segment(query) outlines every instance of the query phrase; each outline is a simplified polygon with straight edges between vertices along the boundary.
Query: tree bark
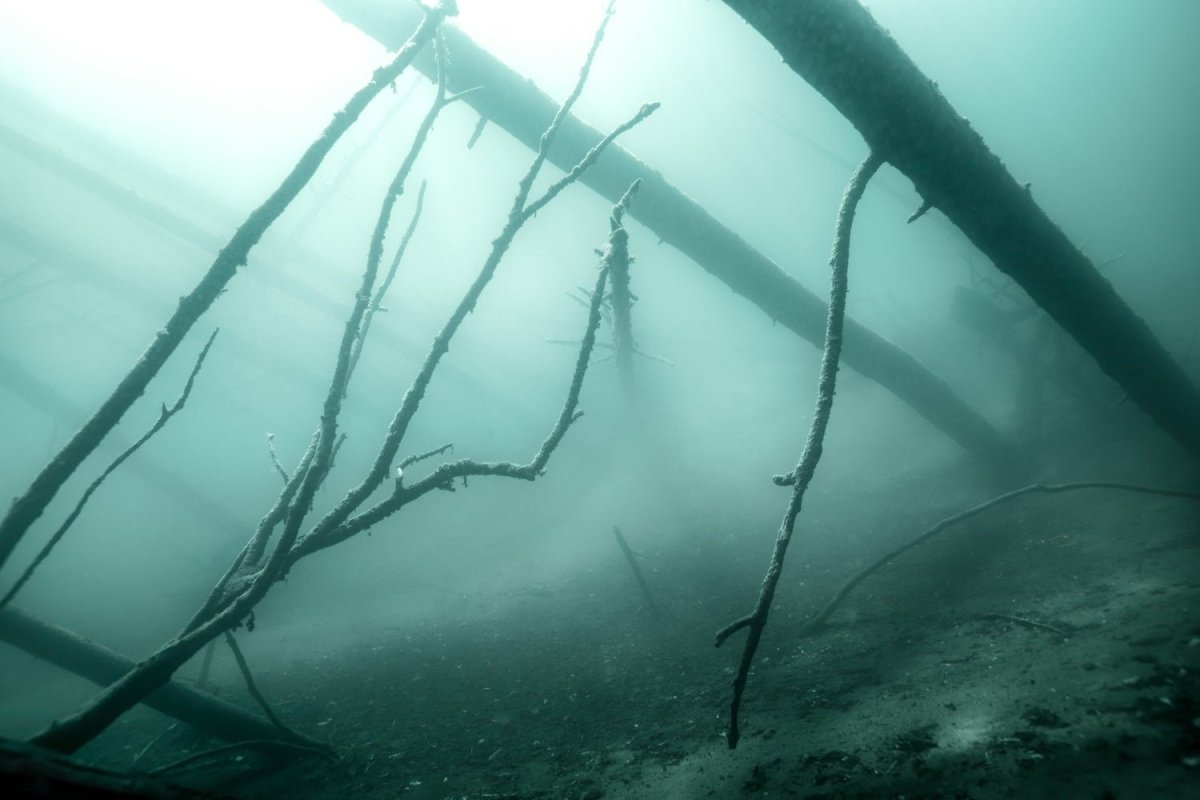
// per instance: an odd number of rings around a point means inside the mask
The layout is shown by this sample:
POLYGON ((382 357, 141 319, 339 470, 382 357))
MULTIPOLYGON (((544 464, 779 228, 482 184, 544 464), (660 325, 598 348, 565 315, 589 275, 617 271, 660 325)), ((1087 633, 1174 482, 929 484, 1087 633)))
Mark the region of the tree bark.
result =
MULTIPOLYGON (((643 179, 638 202, 629 213, 666 242, 782 324, 815 345, 822 345, 828 304, 788 276, 780 268, 650 168, 620 147, 613 146, 579 181, 614 203, 634 179, 643 179)), ((1010 466, 1021 461, 1014 444, 960 399, 952 390, 911 355, 854 320, 846 318, 844 363, 886 388, 969 451, 993 466, 1010 466)), ((442 27, 451 59, 448 80, 452 91, 482 86, 463 100, 489 121, 501 126, 519 141, 536 150, 541 133, 558 108, 556 103, 452 26, 442 27)), ((383 0, 322 0, 327 7, 389 48, 400 46, 403 31, 410 28, 420 11, 415 6, 383 0)), ((602 138, 599 132, 573 117, 566 120, 548 159, 565 170, 602 138)), ((414 65, 428 76, 436 74, 432 56, 426 53, 414 65)))
POLYGON ((1112 286, 1035 203, 1029 185, 1020 185, 979 135, 856 0, 725 0, 726 4, 764 35, 788 64, 856 126, 871 148, 911 179, 926 203, 946 214, 997 267, 1012 278, 1083 347, 1150 417, 1192 456, 1200 460, 1200 393, 1153 335, 1146 323, 1126 305, 1112 286))
MULTIPOLYGON (((60 627, 47 624, 12 608, 0 609, 0 640, 101 686, 114 682, 134 668, 135 663, 115 652, 60 627)), ((243 710, 225 701, 174 682, 170 682, 148 695, 144 703, 155 710, 179 720, 207 734, 228 741, 281 740, 322 749, 323 744, 301 737, 291 738, 268 720, 243 710)))

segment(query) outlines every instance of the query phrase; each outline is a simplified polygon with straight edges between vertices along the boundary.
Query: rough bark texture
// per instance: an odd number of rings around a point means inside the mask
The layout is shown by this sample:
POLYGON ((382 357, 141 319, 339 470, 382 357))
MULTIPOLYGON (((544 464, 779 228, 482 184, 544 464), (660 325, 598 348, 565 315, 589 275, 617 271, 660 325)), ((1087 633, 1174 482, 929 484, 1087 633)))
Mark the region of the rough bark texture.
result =
POLYGON ((1020 185, 978 134, 860 4, 852 0, 724 0, 775 47, 787 63, 855 125, 873 150, 911 179, 924 200, 954 222, 995 265, 1013 279, 1096 359, 1101 368, 1157 423, 1195 458, 1200 458, 1200 393, 1152 334, 1146 323, 1126 305, 1111 285, 1036 204, 1028 184, 1020 185))
MULTIPOLYGON (((638 204, 629 213, 661 238, 789 329, 818 346, 822 345, 827 305, 654 171, 619 147, 612 147, 579 181, 614 203, 634 179, 643 179, 638 204)), ((888 389, 973 454, 994 465, 1010 465, 1019 460, 1011 442, 975 412, 915 358, 850 318, 846 320, 844 364, 888 389)), ((453 92, 480 85, 483 89, 464 99, 481 114, 530 148, 536 148, 542 132, 558 105, 452 26, 443 27, 450 56, 449 85, 453 92)), ((337 14, 388 47, 396 47, 419 11, 411 5, 383 0, 321 0, 337 14)), ((602 138, 600 133, 572 116, 565 122, 548 160, 566 169, 602 138)), ((416 67, 429 76, 436 70, 428 52, 417 60, 416 67)))
MULTIPOLYGON (((106 685, 116 680, 134 668, 134 662, 98 644, 57 626, 49 625, 21 612, 8 608, 0 611, 0 640, 99 685, 106 685)), ((190 689, 177 683, 169 683, 147 696, 146 705, 215 737, 229 741, 272 740, 285 740, 308 745, 320 745, 308 739, 291 739, 269 721, 210 695, 190 689)))

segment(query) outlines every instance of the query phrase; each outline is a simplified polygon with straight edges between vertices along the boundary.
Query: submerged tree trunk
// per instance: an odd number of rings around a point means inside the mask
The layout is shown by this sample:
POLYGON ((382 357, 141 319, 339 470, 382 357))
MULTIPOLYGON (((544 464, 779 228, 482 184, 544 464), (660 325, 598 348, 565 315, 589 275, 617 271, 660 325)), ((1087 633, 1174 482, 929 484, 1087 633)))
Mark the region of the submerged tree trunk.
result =
MULTIPOLYGON (((44 623, 12 608, 0 609, 0 640, 8 644, 99 685, 107 685, 133 669, 135 663, 115 652, 60 627, 44 623)), ((310 746, 322 746, 311 740, 290 736, 264 718, 241 709, 223 700, 173 682, 165 685, 145 698, 146 705, 212 736, 229 741, 280 740, 310 746)))
MULTIPOLYGON (((579 181, 614 202, 634 179, 643 179, 638 203, 629 213, 671 245, 782 324, 817 346, 822 345, 828 305, 655 172, 620 147, 613 146, 579 181)), ((852 319, 846 318, 844 364, 884 386, 969 451, 991 465, 1009 466, 1020 460, 1014 444, 960 399, 948 386, 911 355, 852 319)), ((453 91, 479 86, 485 90, 472 93, 463 100, 525 145, 535 149, 547 121, 553 117, 557 105, 531 83, 504 65, 451 25, 443 28, 451 61, 448 79, 453 91)), ((327 7, 388 47, 397 47, 420 12, 416 6, 384 0, 322 0, 327 7)), ((548 160, 566 169, 601 138, 601 134, 572 116, 564 125, 548 160)), ((436 72, 432 56, 417 58, 416 67, 429 76, 436 72)))
POLYGON ((1028 184, 1020 185, 972 127, 856 0, 724 0, 775 47, 787 63, 855 125, 873 150, 911 179, 927 205, 946 214, 997 267, 1012 278, 1096 359, 1101 368, 1148 414, 1194 458, 1200 459, 1200 393, 1152 334, 1146 323, 1126 305, 1111 285, 1036 204, 1028 184))

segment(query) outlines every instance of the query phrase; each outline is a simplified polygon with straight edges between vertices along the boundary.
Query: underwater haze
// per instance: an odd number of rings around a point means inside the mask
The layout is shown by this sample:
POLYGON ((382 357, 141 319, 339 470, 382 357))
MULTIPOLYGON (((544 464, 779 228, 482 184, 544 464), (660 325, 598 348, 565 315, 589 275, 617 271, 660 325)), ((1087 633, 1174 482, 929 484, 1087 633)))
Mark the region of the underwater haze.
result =
MULTIPOLYGON (((854 14, 855 0, 749 3, 738 0, 458 0, 456 16, 396 0, 0 1, 0 494, 14 501, 0 528, 0 781, 32 796, 54 796, 70 782, 108 782, 130 797, 153 790, 251 798, 1193 797, 1200 763, 1200 503, 1200 269, 1200 6, 1188 1, 860 0, 879 25, 1028 195, 1028 218, 998 215, 1001 241, 1035 229, 1073 249, 1059 260, 1025 248, 1037 270, 1010 269, 962 219, 989 209, 920 192, 905 162, 885 159, 854 206, 871 129, 785 55, 804 14, 854 14), (853 221, 843 350, 831 280, 835 233, 853 221)), ((930 124, 930 174, 954 174, 963 151, 930 124)), ((846 91, 869 98, 867 78, 846 91)))

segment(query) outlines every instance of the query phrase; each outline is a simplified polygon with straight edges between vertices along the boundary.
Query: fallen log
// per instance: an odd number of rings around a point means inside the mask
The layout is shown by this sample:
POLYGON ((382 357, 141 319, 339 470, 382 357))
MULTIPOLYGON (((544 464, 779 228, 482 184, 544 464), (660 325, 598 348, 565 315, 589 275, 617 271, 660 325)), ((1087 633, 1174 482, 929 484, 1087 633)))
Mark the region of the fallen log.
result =
MULTIPOLYGON (((60 627, 48 624, 9 606, 0 610, 0 640, 100 686, 116 681, 135 667, 135 662, 111 650, 60 627)), ((171 682, 152 693, 144 700, 147 706, 217 738, 228 741, 282 741, 321 751, 328 750, 327 745, 299 735, 290 735, 266 719, 213 696, 187 687, 176 682, 171 682)))
POLYGON ((980 136, 861 5, 854 0, 725 0, 726 4, 763 35, 795 71, 855 125, 872 149, 913 181, 926 206, 939 210, 1085 349, 1114 381, 1166 432, 1194 458, 1200 459, 1200 392, 1152 334, 1147 324, 1128 307, 1112 286, 1034 201, 1029 184, 1019 184, 980 136))
MULTIPOLYGON (((642 179, 638 202, 629 214, 775 320, 818 347, 822 345, 828 305, 645 164, 621 148, 613 145, 579 181, 614 203, 634 179, 642 179)), ((993 466, 1009 467, 1021 461, 1015 445, 978 414, 916 358, 854 320, 846 318, 844 364, 886 388, 970 452, 993 466)), ((451 91, 483 86, 463 99, 487 120, 502 128, 522 143, 536 150, 543 129, 558 108, 555 102, 451 25, 442 26, 452 64, 448 77, 451 91)), ((397 48, 421 14, 418 6, 386 0, 321 0, 336 14, 389 48, 397 48)), ((548 159, 566 170, 603 137, 599 132, 572 116, 565 121, 548 159)), ((432 54, 425 53, 413 64, 427 76, 437 74, 432 54)))

